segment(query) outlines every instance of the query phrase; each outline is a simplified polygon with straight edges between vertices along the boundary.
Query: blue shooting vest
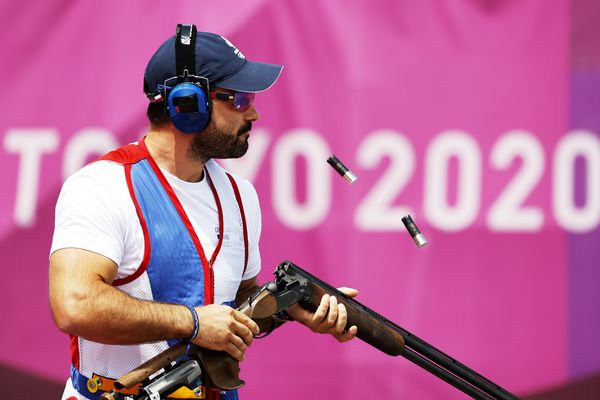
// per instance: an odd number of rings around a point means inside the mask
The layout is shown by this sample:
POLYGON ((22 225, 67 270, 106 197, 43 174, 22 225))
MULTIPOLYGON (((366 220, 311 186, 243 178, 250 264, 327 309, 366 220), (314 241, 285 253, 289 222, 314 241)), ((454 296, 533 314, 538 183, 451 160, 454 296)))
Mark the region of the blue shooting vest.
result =
MULTIPOLYGON (((112 284, 119 286, 133 281, 145 272, 148 277, 154 301, 191 306, 200 306, 214 303, 214 279, 211 267, 193 227, 175 194, 147 149, 142 139, 138 144, 130 144, 107 154, 99 159, 114 161, 124 165, 127 183, 144 233, 146 246, 144 258, 138 270, 130 276, 115 280, 112 284)), ((86 387, 87 377, 81 376, 75 367, 72 376, 74 385, 81 394, 93 400, 100 397, 100 392, 90 394, 86 387)), ((208 390, 206 399, 238 400, 237 390, 219 392, 208 390)), ((239 192, 230 176, 235 192, 239 202, 239 192)), ((167 341, 170 347, 180 341, 175 339, 167 341)))

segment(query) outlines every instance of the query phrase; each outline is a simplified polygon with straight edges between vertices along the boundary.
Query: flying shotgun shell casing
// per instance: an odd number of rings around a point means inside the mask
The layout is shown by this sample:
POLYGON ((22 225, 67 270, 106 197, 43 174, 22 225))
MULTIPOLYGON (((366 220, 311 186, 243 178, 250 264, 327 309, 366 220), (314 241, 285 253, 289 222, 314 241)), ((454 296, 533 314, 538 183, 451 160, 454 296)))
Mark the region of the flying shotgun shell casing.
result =
POLYGON ((401 219, 403 223, 416 244, 419 248, 427 244, 427 241, 414 222, 410 215, 407 215, 401 219))
POLYGON ((328 163, 346 180, 349 184, 353 184, 358 178, 355 174, 346 167, 335 155, 331 155, 327 160, 328 163))

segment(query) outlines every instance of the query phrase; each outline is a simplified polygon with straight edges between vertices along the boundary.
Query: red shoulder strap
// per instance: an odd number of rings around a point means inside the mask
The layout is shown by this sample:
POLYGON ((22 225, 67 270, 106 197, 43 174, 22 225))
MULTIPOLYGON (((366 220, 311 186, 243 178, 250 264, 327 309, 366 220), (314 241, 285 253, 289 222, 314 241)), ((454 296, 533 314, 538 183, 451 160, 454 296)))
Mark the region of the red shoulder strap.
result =
POLYGON ((133 164, 148 156, 147 150, 141 146, 137 144, 130 144, 112 151, 98 158, 98 160, 104 160, 113 161, 124 165, 133 164))
POLYGON ((243 229, 243 235, 245 251, 245 255, 244 266, 242 276, 246 271, 249 255, 248 243, 249 245, 248 236, 248 231, 246 219, 243 205, 239 189, 237 184, 232 176, 227 171, 226 174, 232 186, 235 196, 236 200, 238 204, 242 221, 243 229))

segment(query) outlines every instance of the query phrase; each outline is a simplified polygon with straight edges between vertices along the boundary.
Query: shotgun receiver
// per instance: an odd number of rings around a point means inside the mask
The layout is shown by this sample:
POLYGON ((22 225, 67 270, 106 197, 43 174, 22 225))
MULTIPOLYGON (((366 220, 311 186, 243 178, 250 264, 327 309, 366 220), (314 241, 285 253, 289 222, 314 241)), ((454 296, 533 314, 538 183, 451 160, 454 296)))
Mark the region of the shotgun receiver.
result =
MULTIPOLYGON (((255 320, 268 318, 296 303, 313 313, 317 308, 324 294, 334 295, 346 308, 348 316, 346 328, 356 324, 358 338, 385 353, 392 356, 401 355, 475 399, 482 400, 519 400, 516 396, 457 361, 411 333, 355 300, 346 296, 340 291, 292 263, 285 260, 275 270, 275 282, 264 285, 256 295, 248 299, 238 310, 255 320)), ((205 349, 192 345, 179 344, 164 351, 129 373, 119 378, 115 383, 116 389, 128 389, 141 384, 140 394, 133 399, 158 399, 182 386, 186 386, 193 390, 191 382, 202 382, 205 387, 229 390, 241 387, 244 383, 239 377, 238 361, 225 352, 205 349), (202 365, 202 376, 199 376, 196 368, 191 368, 191 362, 180 362, 173 365, 173 361, 187 353, 189 359, 197 361, 202 365), (161 390, 151 394, 148 390, 157 387, 161 390), (165 373, 154 375, 161 369, 165 369, 165 373), (161 385, 156 384, 156 380, 161 380, 161 385)), ((109 400, 123 398, 115 392, 103 394, 103 399, 109 400)))

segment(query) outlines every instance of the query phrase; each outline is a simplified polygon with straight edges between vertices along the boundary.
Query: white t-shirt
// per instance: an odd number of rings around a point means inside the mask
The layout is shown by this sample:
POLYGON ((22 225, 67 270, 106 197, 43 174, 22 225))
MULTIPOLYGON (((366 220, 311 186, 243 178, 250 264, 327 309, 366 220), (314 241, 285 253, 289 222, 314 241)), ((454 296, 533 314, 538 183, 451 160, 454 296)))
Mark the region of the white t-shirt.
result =
MULTIPOLYGON (((142 262, 145 248, 143 231, 125 179, 124 168, 121 164, 109 161, 97 161, 81 169, 66 180, 63 186, 56 205, 55 226, 51 252, 64 248, 80 248, 100 254, 114 261, 118 267, 116 279, 124 278, 134 273, 142 262)), ((225 223, 221 249, 213 266, 214 280, 214 302, 218 304, 234 300, 241 280, 251 279, 259 273, 261 264, 258 244, 261 230, 261 214, 257 195, 252 183, 232 175, 238 186, 243 205, 248 233, 248 261, 246 270, 243 274, 243 255, 239 251, 242 239, 239 226, 229 226, 225 223)), ((166 349, 166 341, 135 345, 105 345, 78 338, 80 373, 89 377, 94 373, 115 378, 129 371, 146 360, 166 349)), ((185 182, 163 170, 163 174, 173 189, 200 240, 206 256, 209 261, 218 243, 219 217, 216 201, 205 174, 203 180, 195 183, 185 182)), ((151 292, 147 290, 132 290, 131 287, 148 288, 147 282, 135 283, 148 277, 144 274, 132 282, 119 287, 137 297, 152 300, 151 292)), ((76 391, 69 378, 62 398, 86 399, 76 391)), ((223 193, 231 195, 231 190, 221 178, 221 187, 215 182, 218 193, 221 188, 220 203, 236 201, 229 198, 223 198, 223 193)), ((207 165, 211 171, 221 172, 214 161, 208 160, 207 165)))
MULTIPOLYGON (((80 248, 100 254, 114 261, 118 266, 116 279, 121 279, 134 273, 140 265, 144 252, 144 238, 141 226, 125 180, 124 167, 120 164, 109 161, 97 161, 86 166, 67 179, 63 186, 56 206, 55 225, 51 253, 62 248, 80 248)), ((229 265, 220 253, 213 268, 215 280, 215 304, 235 299, 240 280, 254 278, 260 271, 259 239, 261 230, 261 219, 260 208, 256 191, 250 182, 234 176, 235 180, 238 185, 244 208, 248 230, 248 264, 244 275, 237 265, 229 265)), ((217 245, 219 228, 217 206, 205 174, 202 181, 194 183, 183 181, 163 170, 162 171, 182 205, 201 243, 207 258, 210 259, 217 245)), ((229 237, 226 225, 221 252, 229 245, 229 237)))

